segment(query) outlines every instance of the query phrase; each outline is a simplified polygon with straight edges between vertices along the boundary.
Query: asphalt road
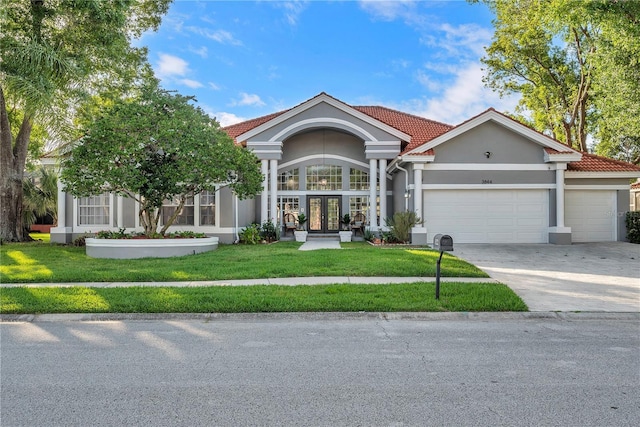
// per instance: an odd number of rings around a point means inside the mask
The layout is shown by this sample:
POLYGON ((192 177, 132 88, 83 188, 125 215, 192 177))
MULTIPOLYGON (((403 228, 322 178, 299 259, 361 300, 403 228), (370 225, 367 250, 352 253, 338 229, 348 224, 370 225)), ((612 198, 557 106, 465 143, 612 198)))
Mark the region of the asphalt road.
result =
POLYGON ((638 316, 578 314, 521 317, 506 315, 404 318, 398 315, 349 317, 311 314, 295 316, 234 316, 210 319, 8 322, 0 324, 1 426, 23 426, 507 426, 640 426, 640 333, 638 316))

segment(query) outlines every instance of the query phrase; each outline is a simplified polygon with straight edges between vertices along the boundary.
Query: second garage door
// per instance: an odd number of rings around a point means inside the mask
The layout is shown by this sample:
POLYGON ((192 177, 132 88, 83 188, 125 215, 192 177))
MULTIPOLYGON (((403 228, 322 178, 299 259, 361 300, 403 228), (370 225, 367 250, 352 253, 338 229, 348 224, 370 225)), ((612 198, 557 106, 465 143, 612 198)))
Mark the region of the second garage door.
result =
POLYGON ((565 192, 565 224, 572 229, 572 242, 593 242, 616 241, 616 219, 617 215, 616 204, 616 192, 609 190, 569 190, 565 192))
POLYGON ((432 242, 434 235, 439 233, 452 235, 455 243, 548 243, 549 194, 547 190, 531 190, 425 190, 424 195, 424 219, 428 234, 428 241, 432 242))

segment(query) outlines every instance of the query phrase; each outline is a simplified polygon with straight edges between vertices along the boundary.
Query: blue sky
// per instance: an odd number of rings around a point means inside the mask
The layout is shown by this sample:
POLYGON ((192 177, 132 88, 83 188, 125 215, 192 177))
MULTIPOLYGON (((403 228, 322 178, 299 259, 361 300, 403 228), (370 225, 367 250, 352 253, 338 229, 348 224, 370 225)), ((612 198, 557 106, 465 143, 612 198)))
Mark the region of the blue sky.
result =
POLYGON ((293 107, 323 91, 351 105, 380 105, 451 124, 457 124, 491 107, 504 111, 513 111, 518 98, 503 99, 483 86, 480 59, 493 34, 492 15, 485 6, 464 1, 257 1, 175 0, 157 33, 146 33, 137 44, 148 46, 150 62, 165 88, 197 97, 198 105, 221 122, 223 126, 293 107))

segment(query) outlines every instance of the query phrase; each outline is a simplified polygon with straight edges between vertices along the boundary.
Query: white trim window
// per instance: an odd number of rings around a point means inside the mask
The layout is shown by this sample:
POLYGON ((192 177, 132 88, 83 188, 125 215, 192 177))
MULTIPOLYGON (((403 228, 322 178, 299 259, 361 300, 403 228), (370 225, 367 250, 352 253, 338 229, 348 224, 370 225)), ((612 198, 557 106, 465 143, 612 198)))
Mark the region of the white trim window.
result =
POLYGON ((369 173, 361 170, 360 169, 350 168, 350 177, 349 190, 359 190, 364 191, 370 189, 369 173))
POLYGON ((216 226, 216 191, 208 191, 204 190, 198 195, 199 201, 200 220, 199 225, 204 226, 216 226))
MULTIPOLYGON (((185 203, 172 225, 187 225, 194 226, 194 199, 193 195, 189 195, 186 199, 185 203)), ((162 221, 165 225, 169 219, 175 212, 179 204, 179 200, 175 198, 172 200, 165 200, 162 207, 162 221)))
POLYGON ((96 196, 81 197, 77 199, 77 226, 101 225, 110 226, 111 210, 111 198, 108 193, 104 193, 96 196))
POLYGON ((318 165, 306 166, 306 189, 309 191, 319 190, 324 191, 338 191, 342 190, 342 167, 335 165, 318 165))
POLYGON ((368 225, 370 219, 368 214, 369 204, 369 196, 349 196, 349 213, 352 219, 356 214, 361 213, 365 215, 366 221, 368 225))
POLYGON ((278 213, 282 212, 285 214, 290 213, 294 214, 297 218, 300 211, 300 197, 281 197, 279 200, 278 213))
POLYGON ((278 176, 278 180, 277 191, 288 191, 299 190, 300 186, 299 181, 299 168, 296 168, 282 172, 278 176))

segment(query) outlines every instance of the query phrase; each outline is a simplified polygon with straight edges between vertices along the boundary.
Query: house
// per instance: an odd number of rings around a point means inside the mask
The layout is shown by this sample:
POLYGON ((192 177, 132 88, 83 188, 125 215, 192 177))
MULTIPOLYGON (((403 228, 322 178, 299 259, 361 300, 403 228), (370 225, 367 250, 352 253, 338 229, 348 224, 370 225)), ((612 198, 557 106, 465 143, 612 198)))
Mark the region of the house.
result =
MULTIPOLYGON (((349 105, 324 92, 290 109, 226 127, 226 132, 239 144, 254 152, 259 159, 264 177, 263 190, 255 199, 239 201, 226 187, 190 198, 174 228, 198 231, 219 237, 221 242, 233 242, 242 228, 253 222, 261 223, 269 219, 282 226, 285 213, 304 213, 308 218, 307 229, 311 235, 338 233, 342 214, 364 214, 367 228, 373 232, 386 229, 385 219, 400 211, 413 210, 424 221, 412 230, 412 243, 429 244, 437 233, 450 234, 457 243, 545 243, 568 244, 575 242, 615 241, 625 239, 624 212, 628 211, 631 179, 640 177, 640 167, 586 153, 579 152, 492 109, 454 126, 383 107, 349 105)), ((51 232, 51 242, 68 242, 79 235, 104 229, 139 229, 136 205, 133 200, 109 194, 76 199, 59 191, 59 224, 51 232)), ((175 207, 167 203, 163 215, 168 216, 175 207)))
POLYGON ((640 180, 637 181, 631 184, 630 189, 630 211, 640 211, 640 180))

